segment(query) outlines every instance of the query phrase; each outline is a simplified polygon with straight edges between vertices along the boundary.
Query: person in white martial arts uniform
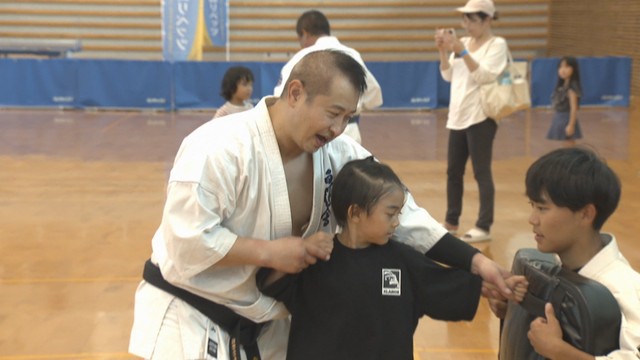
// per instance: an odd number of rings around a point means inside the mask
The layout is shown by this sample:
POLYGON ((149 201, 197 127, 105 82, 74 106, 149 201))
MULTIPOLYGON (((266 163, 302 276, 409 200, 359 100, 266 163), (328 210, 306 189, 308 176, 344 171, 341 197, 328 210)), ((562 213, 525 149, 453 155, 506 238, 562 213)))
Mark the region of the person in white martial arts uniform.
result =
MULTIPOLYGON (((526 192, 532 207, 529 222, 532 226, 538 251, 546 253, 556 253, 564 268, 596 281, 605 286, 617 300, 621 313, 621 322, 619 334, 619 347, 605 355, 594 356, 579 349, 563 338, 561 325, 550 302, 545 305, 545 316, 536 318, 529 326, 528 338, 535 352, 546 359, 605 360, 640 360, 640 273, 631 267, 628 261, 620 251, 614 235, 602 231, 603 226, 618 206, 621 195, 621 182, 611 167, 591 149, 583 147, 558 148, 542 156, 528 168, 525 179, 526 192)), ((565 331, 572 331, 571 325, 565 327, 565 331)), ((492 303, 492 310, 496 313, 496 306, 492 303)), ((591 313, 592 318, 598 317, 591 313)))
POLYGON ((351 119, 344 132, 347 135, 351 137, 359 143, 361 143, 361 134, 359 128, 360 113, 364 110, 371 110, 380 107, 383 103, 383 99, 381 87, 375 77, 368 69, 358 51, 343 44, 334 36, 330 36, 330 25, 328 20, 322 12, 315 10, 310 10, 303 13, 297 20, 296 31, 301 48, 282 68, 279 83, 274 89, 274 96, 281 96, 285 84, 294 66, 307 54, 314 51, 328 49, 341 50, 356 60, 365 70, 367 87, 365 91, 361 96, 356 113, 351 119))
MULTIPOLYGON (((288 79, 282 97, 264 97, 253 109, 208 121, 185 138, 177 154, 168 182, 165 207, 160 225, 152 240, 152 255, 145 265, 143 280, 136 291, 134 317, 129 349, 131 353, 148 359, 285 359, 289 324, 288 313, 282 304, 260 292, 256 285, 255 274, 260 267, 268 267, 288 273, 296 273, 316 262, 328 259, 332 249, 336 223, 331 210, 330 195, 333 178, 345 162, 372 155, 348 136, 340 136, 349 120, 356 112, 358 99, 366 87, 365 71, 357 61, 340 51, 326 50, 310 53, 296 65, 288 79)), ((396 233, 403 241, 434 260, 478 274, 487 282, 496 285, 505 296, 512 294, 504 282, 508 272, 474 248, 451 235, 408 195, 396 233)))

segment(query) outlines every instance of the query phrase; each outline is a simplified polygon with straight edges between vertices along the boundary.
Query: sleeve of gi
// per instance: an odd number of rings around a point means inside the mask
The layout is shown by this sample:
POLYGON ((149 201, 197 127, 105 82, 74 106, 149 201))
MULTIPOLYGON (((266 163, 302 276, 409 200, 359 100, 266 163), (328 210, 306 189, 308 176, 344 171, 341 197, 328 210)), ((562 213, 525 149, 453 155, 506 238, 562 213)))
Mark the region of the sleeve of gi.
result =
POLYGON ((237 199, 238 179, 242 179, 244 170, 236 166, 230 166, 232 155, 219 152, 216 157, 211 157, 198 146, 182 146, 177 155, 167 189, 167 197, 158 236, 163 239, 168 261, 161 262, 160 265, 167 280, 176 283, 187 283, 189 279, 213 265, 225 256, 236 241, 238 235, 223 226, 222 221, 235 211, 237 199))
POLYGON ((382 91, 380 86, 378 82, 372 73, 365 66, 366 76, 367 89, 361 98, 362 108, 366 110, 370 110, 378 107, 383 104, 383 100, 382 91))

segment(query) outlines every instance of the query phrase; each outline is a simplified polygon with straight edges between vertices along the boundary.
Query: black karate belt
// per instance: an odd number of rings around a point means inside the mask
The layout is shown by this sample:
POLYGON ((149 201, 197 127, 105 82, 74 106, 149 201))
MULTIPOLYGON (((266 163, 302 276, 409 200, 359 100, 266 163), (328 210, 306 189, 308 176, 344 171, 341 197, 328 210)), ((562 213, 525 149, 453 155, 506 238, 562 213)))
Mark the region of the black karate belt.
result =
POLYGON ((527 335, 531 321, 538 317, 545 317, 544 307, 548 301, 552 304, 563 333, 563 339, 575 347, 594 356, 601 356, 619 348, 619 336, 621 320, 621 313, 617 301, 606 287, 598 282, 563 268, 554 255, 542 253, 535 249, 521 249, 516 252, 511 272, 516 275, 525 275, 529 284, 527 293, 520 304, 509 301, 505 318, 501 326, 501 335, 499 356, 500 360, 540 360, 544 358, 536 353, 529 342, 527 335))
POLYGON ((222 305, 216 303, 177 287, 171 284, 164 279, 158 266, 147 260, 144 267, 143 278, 148 283, 177 297, 184 301, 199 311, 221 327, 230 335, 229 345, 229 352, 232 360, 240 360, 240 346, 243 347, 246 355, 249 360, 261 360, 258 346, 257 339, 263 326, 268 323, 256 323, 236 313, 232 310, 222 305))

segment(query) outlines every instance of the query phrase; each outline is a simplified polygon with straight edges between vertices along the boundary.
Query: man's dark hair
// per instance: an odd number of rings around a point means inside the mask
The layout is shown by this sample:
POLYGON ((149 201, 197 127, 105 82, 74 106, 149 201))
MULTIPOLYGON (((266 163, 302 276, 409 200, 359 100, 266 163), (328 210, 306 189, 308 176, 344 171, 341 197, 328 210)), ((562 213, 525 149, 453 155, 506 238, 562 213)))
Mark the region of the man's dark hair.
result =
POLYGON ((536 160, 527 171, 525 183, 526 187, 526 195, 534 202, 543 203, 543 195, 547 194, 550 201, 557 206, 567 208, 575 212, 590 204, 595 206, 597 213, 593 223, 593 228, 599 231, 605 222, 617 207, 621 193, 621 184, 619 178, 609 166, 591 150, 580 147, 573 147, 554 150, 536 160))
POLYGON ((285 85, 283 93, 285 94, 292 80, 298 80, 302 82, 307 93, 308 97, 308 101, 312 101, 316 95, 324 95, 328 94, 333 80, 338 73, 346 77, 350 83, 358 93, 359 96, 363 94, 367 87, 366 82, 366 74, 364 68, 354 59, 342 51, 329 49, 315 51, 306 55, 294 66, 288 79, 285 85))
POLYGON ((298 18, 296 26, 296 31, 298 36, 302 36, 304 31, 310 34, 315 36, 326 35, 330 35, 330 28, 329 21, 322 12, 315 10, 310 10, 305 12, 298 18))
POLYGON ((222 82, 220 95, 228 101, 230 101, 237 89, 237 83, 241 80, 245 80, 248 82, 254 82, 254 77, 252 72, 249 68, 242 66, 235 66, 229 68, 225 73, 222 82))

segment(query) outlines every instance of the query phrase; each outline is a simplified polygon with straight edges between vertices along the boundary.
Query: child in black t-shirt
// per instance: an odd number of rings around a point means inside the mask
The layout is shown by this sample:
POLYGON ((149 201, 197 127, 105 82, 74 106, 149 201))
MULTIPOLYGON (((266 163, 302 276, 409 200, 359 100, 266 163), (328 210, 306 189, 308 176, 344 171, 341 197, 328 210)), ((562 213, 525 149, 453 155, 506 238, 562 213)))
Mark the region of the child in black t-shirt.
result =
POLYGON ((342 230, 334 237, 334 245, 330 260, 316 263, 298 274, 285 275, 263 268, 258 274, 258 285, 264 293, 283 302, 291 314, 291 326, 286 359, 334 359, 413 359, 413 334, 423 314, 435 319, 448 321, 471 320, 475 315, 481 293, 482 279, 466 271, 441 266, 410 247, 392 239, 395 228, 399 225, 399 216, 405 200, 405 188, 391 168, 369 157, 347 163, 334 179, 331 196, 331 205, 336 219, 342 230))

